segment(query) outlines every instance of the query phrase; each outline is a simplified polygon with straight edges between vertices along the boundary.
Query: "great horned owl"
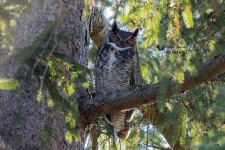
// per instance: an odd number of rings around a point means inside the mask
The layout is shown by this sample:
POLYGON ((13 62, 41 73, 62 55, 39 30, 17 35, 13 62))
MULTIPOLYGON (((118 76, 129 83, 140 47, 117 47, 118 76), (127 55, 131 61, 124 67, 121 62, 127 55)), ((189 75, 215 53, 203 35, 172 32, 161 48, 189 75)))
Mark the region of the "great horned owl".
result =
MULTIPOLYGON (((138 60, 138 56, 136 39, 138 32, 138 28, 133 32, 128 32, 118 29, 116 22, 114 22, 111 30, 108 34, 105 40, 99 48, 97 52, 95 62, 95 66, 99 73, 96 76, 96 95, 107 95, 111 93, 126 91, 135 84, 139 82, 140 74, 140 69, 138 60)), ((133 117, 134 110, 129 110, 121 111, 111 114, 106 114, 105 117, 106 121, 114 126, 115 135, 121 139, 127 139, 130 133, 130 122, 133 117)))

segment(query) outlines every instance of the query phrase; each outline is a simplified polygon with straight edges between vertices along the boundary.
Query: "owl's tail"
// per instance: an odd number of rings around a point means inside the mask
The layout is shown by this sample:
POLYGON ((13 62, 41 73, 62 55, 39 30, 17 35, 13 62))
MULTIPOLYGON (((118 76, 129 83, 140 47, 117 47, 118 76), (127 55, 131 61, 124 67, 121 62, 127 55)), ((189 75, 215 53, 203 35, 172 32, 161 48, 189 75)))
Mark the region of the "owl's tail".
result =
POLYGON ((113 125, 114 125, 114 129, 115 135, 119 138, 124 140, 128 138, 129 135, 131 130, 130 129, 130 123, 133 117, 134 112, 133 108, 132 110, 126 111, 121 111, 113 114, 107 115, 105 117, 107 122, 113 125))

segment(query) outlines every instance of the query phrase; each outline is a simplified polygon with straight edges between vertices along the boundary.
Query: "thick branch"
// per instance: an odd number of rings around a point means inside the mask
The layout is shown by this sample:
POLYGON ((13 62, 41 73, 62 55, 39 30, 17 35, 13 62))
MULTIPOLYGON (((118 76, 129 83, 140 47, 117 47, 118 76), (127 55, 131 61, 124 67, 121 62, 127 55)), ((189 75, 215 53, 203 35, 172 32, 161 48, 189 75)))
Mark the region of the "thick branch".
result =
MULTIPOLYGON (((159 96, 161 83, 160 82, 156 84, 147 85, 139 88, 132 89, 126 92, 113 94, 107 97, 96 97, 92 99, 86 99, 81 102, 83 103, 79 105, 80 112, 81 114, 85 119, 86 124, 88 124, 95 120, 96 117, 105 114, 114 112, 120 110, 135 108, 148 104, 153 103, 156 101, 157 96, 159 96)), ((190 75, 189 71, 185 73, 185 78, 184 83, 180 85, 181 87, 181 91, 184 92, 188 90, 196 87, 202 83, 203 83, 220 74, 225 72, 225 54, 222 55, 218 57, 217 57, 212 60, 207 62, 198 68, 198 74, 194 76, 190 75)), ((166 97, 168 98, 175 94, 176 90, 173 89, 175 88, 168 88, 166 92, 166 97)), ((170 80, 168 84, 168 87, 177 87, 178 83, 174 82, 175 81, 170 80)))
MULTIPOLYGON (((147 104, 153 103, 156 105, 155 101, 161 89, 160 87, 162 82, 157 84, 151 85, 147 85, 143 87, 131 90, 124 93, 116 94, 110 96, 105 98, 103 97, 96 97, 93 99, 88 99, 82 102, 84 103, 80 105, 80 110, 83 116, 82 120, 83 120, 85 124, 90 124, 97 117, 104 114, 123 109, 127 109, 141 106, 147 104)), ((194 88, 220 74, 225 72, 225 56, 223 55, 219 57, 206 63, 198 68, 198 75, 192 76, 187 71, 185 74, 185 82, 181 85, 170 80, 168 87, 171 89, 167 89, 167 98, 168 98, 174 95, 176 91, 175 87, 179 86, 181 91, 184 92, 190 89, 194 88)), ((99 47, 107 33, 110 29, 109 25, 102 16, 100 12, 96 10, 94 19, 92 20, 92 24, 91 28, 90 35, 94 43, 99 47)), ((155 110, 151 110, 151 115, 157 116, 159 117, 150 117, 156 127, 161 125, 165 118, 165 115, 160 113, 155 106, 155 110), (156 118, 153 121, 152 118, 156 118)), ((174 141, 171 137, 171 131, 173 130, 173 126, 168 126, 167 129, 169 130, 163 130, 163 134, 171 145, 174 141)), ((178 141, 174 147, 176 149, 181 149, 176 147, 180 145, 178 141)))

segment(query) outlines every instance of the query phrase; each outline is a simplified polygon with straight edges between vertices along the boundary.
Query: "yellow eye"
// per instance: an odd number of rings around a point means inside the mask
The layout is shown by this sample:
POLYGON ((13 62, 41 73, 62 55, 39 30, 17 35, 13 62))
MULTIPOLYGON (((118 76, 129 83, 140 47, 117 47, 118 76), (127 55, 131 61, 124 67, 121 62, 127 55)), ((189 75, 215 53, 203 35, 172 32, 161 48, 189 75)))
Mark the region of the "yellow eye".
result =
POLYGON ((136 40, 133 38, 130 39, 126 41, 129 45, 135 45, 136 44, 136 40))
POLYGON ((110 40, 110 41, 114 42, 118 40, 119 39, 117 35, 113 33, 112 33, 109 38, 110 40))

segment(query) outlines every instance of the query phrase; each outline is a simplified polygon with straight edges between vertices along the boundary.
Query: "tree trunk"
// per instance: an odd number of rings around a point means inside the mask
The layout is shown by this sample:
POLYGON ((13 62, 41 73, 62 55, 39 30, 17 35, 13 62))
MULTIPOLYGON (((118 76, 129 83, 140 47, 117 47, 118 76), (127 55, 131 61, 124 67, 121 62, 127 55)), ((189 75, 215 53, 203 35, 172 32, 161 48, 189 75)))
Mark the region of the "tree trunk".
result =
MULTIPOLYGON (((77 142, 73 141, 72 144, 68 144, 65 139, 65 118, 60 115, 58 111, 48 107, 45 97, 45 102, 41 103, 37 101, 38 91, 40 87, 39 78, 31 78, 31 75, 34 63, 29 60, 18 62, 18 58, 17 55, 9 55, 10 51, 8 50, 2 50, 0 57, 0 69, 1 67, 0 76, 2 78, 15 78, 19 80, 21 85, 19 89, 14 91, 0 91, 0 145, 0 149, 9 149, 9 144, 12 149, 49 149, 53 150, 74 149, 72 150, 84 149, 84 137, 81 137, 81 141, 77 142), (4 142, 4 144, 1 139, 1 135, 4 142)), ((63 34, 70 40, 64 41, 58 41, 58 48, 61 52, 71 56, 82 65, 87 66, 87 52, 89 45, 89 20, 82 15, 85 9, 85 5, 83 0, 70 1, 46 0, 42 3, 38 1, 34 0, 31 3, 33 8, 24 16, 18 20, 16 29, 13 31, 14 35, 14 48, 23 48, 31 45, 48 25, 49 22, 56 21, 58 25, 56 30, 58 34, 63 34)), ((28 49, 28 53, 33 50, 28 49)), ((21 52, 21 56, 26 55, 21 52)), ((20 51, 16 50, 15 53, 20 51)))

